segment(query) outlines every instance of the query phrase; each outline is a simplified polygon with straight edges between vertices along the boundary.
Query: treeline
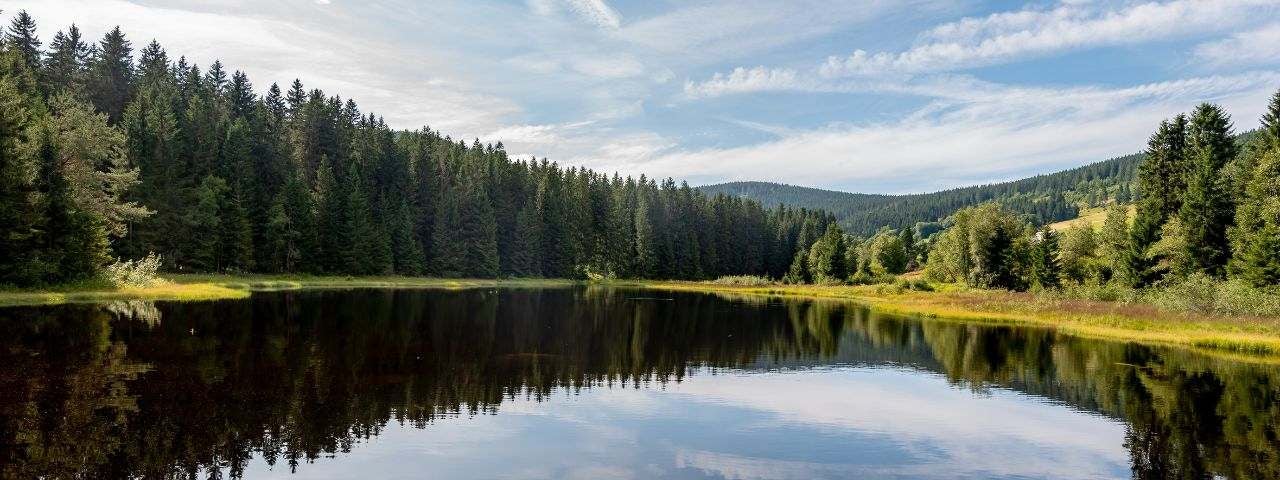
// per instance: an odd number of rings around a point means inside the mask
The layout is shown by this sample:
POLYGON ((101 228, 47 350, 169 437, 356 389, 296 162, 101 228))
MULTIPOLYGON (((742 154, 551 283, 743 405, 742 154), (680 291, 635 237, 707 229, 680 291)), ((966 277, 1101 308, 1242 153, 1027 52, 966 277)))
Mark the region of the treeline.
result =
MULTIPOLYGON (((797 253, 785 280, 791 283, 865 281, 906 271, 919 264, 933 280, 1004 289, 1055 288, 1067 283, 1141 288, 1175 283, 1196 275, 1213 279, 1236 279, 1257 287, 1280 286, 1280 95, 1278 91, 1270 101, 1258 132, 1241 137, 1234 134, 1228 114, 1215 104, 1201 104, 1192 112, 1162 122, 1150 139, 1137 169, 1135 192, 1124 185, 1116 189, 1101 230, 1080 222, 1060 233, 1047 227, 1036 228, 1026 215, 1001 202, 991 202, 961 209, 943 221, 944 231, 919 235, 919 228, 884 229, 867 239, 850 236, 833 224, 818 241, 797 253), (1128 206, 1118 201, 1130 194, 1137 196, 1134 219, 1128 206)), ((1076 173, 1084 178, 1097 174, 1089 167, 1076 173)), ((1123 175, 1122 169, 1112 163, 1110 175, 1123 175)))
POLYGON ((1133 154, 1059 172, 1007 182, 959 188, 930 193, 905 195, 872 195, 832 191, 763 182, 736 182, 698 187, 709 194, 723 193, 758 200, 767 207, 782 204, 831 211, 846 232, 862 236, 873 235, 885 226, 893 229, 914 228, 936 228, 938 223, 961 209, 994 201, 1029 219, 1037 225, 1071 219, 1079 215, 1079 205, 1094 207, 1112 201, 1129 202, 1132 196, 1131 186, 1143 154, 1133 154))
POLYGON ((1061 233, 1045 228, 1037 231, 1010 212, 992 204, 965 210, 954 216, 954 225, 940 235, 929 255, 928 274, 937 279, 1005 289, 1054 288, 1066 282, 1084 284, 1110 284, 1135 288, 1168 285, 1196 275, 1213 279, 1235 279, 1259 288, 1280 285, 1280 91, 1271 100, 1262 119, 1262 129, 1240 147, 1229 116, 1219 105, 1201 104, 1192 112, 1163 121, 1150 139, 1136 178, 1137 207, 1131 221, 1128 207, 1113 203, 1100 230, 1085 224, 1077 224, 1061 233))
POLYGON ((456 140, 430 129, 393 131, 377 115, 361 112, 355 102, 294 82, 285 90, 274 84, 259 96, 247 76, 215 62, 203 69, 181 57, 175 60, 154 40, 137 54, 118 26, 91 46, 74 25, 56 34, 48 50, 42 49, 33 18, 21 11, 13 19, 0 49, 0 99, 6 111, 0 131, 4 176, 0 180, 0 240, 6 255, 0 261, 0 284, 33 285, 87 279, 114 257, 138 258, 155 252, 172 271, 430 275, 480 277, 508 276, 669 278, 696 279, 731 274, 783 276, 796 249, 821 233, 834 218, 823 212, 783 207, 766 210, 755 201, 705 194, 671 180, 623 178, 543 161, 510 159, 501 145, 456 140))

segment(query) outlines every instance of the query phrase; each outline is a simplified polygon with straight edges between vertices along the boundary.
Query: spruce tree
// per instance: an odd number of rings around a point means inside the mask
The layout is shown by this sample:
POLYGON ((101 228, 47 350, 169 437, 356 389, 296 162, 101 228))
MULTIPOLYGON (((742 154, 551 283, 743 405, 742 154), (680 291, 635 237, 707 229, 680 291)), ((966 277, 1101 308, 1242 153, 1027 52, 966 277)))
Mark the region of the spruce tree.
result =
POLYGON ((218 272, 221 261, 220 254, 220 236, 215 233, 220 232, 223 226, 221 221, 222 199, 226 193, 227 187, 225 181, 218 177, 210 175, 204 178, 196 189, 194 203, 188 210, 186 217, 187 227, 186 231, 190 233, 190 247, 186 249, 186 257, 177 259, 179 266, 202 272, 218 272))
POLYGON ((806 284, 811 282, 809 259, 810 255, 808 249, 800 249, 795 254, 787 273, 783 278, 783 283, 794 284, 806 284))
POLYGON ((56 94, 68 91, 78 94, 84 91, 88 65, 90 61, 90 48, 84 41, 80 31, 77 26, 73 24, 64 32, 57 32, 50 45, 50 50, 45 62, 45 75, 48 93, 56 94))
POLYGON ((633 266, 633 274, 638 278, 650 278, 656 268, 657 259, 657 236, 653 220, 653 214, 655 207, 652 203, 651 194, 646 188, 641 187, 637 197, 634 233, 635 260, 633 266))
POLYGON ((1232 277, 1243 279, 1256 286, 1280 285, 1280 144, 1276 144, 1261 158, 1252 175, 1244 196, 1237 207, 1235 220, 1236 227, 1232 234, 1233 256, 1230 264, 1232 277))
MULTIPOLYGON (((41 219, 36 186, 37 156, 40 146, 39 119, 34 99, 21 93, 11 75, 0 75, 0 111, 5 112, 0 117, 0 252, 33 252, 40 240, 38 236, 41 219)), ((44 272, 32 263, 33 256, 11 253, 0 256, 0 284, 32 285, 43 281, 44 272)))
POLYGON ((345 212, 342 217, 345 221, 337 234, 344 239, 342 243, 348 251, 343 256, 345 263, 341 271, 344 273, 366 275, 384 275, 392 273, 393 265, 390 239, 379 223, 373 220, 367 193, 364 191, 362 174, 356 164, 352 164, 347 175, 346 199, 343 208, 345 212))
POLYGON ((26 10, 20 10, 11 21, 5 40, 9 47, 14 49, 26 66, 38 76, 42 69, 42 60, 41 43, 36 34, 36 23, 26 10))
POLYGON ((114 125, 120 121, 133 90, 132 46, 118 26, 105 35, 99 43, 99 47, 89 69, 90 94, 96 109, 107 114, 110 123, 114 125))
POLYGON ((1185 231, 1187 252, 1194 270, 1213 276, 1222 276, 1230 254, 1227 232, 1234 218, 1234 207, 1228 190, 1220 176, 1221 170, 1237 153, 1228 116, 1220 107, 1210 104, 1202 104, 1196 108, 1188 129, 1188 155, 1191 165, 1187 191, 1179 215, 1185 231))
POLYGON ((1032 285, 1039 288, 1050 289, 1059 287, 1061 282, 1061 270, 1059 244, 1059 237, 1058 233, 1045 225, 1037 234, 1036 241, 1032 248, 1030 271, 1032 285))

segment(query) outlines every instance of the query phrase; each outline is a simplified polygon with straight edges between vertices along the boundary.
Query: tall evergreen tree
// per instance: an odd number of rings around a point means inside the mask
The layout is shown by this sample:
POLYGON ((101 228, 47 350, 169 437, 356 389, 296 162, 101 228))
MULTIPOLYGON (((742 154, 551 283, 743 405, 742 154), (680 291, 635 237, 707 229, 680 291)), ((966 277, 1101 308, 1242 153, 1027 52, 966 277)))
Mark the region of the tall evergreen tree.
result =
POLYGON ((1191 165, 1186 195, 1180 210, 1180 218, 1185 229, 1188 253, 1194 269, 1215 276, 1222 276, 1230 254, 1227 232, 1233 221, 1234 208, 1229 192, 1220 175, 1222 168, 1235 157, 1237 150, 1231 130, 1230 118, 1220 107, 1210 104, 1202 104, 1195 109, 1188 130, 1188 155, 1191 165))
POLYGON ((29 69, 38 74, 41 73, 43 56, 40 48, 41 43, 37 36, 35 20, 24 10, 20 10, 11 21, 5 40, 29 69))
POLYGON ((1061 270, 1059 244, 1059 236, 1057 232, 1046 226, 1039 231, 1031 251, 1031 259, 1030 272, 1032 285, 1039 288, 1050 289, 1059 287, 1061 282, 1061 270))
POLYGON ((78 27, 73 24, 64 32, 57 32, 50 45, 50 50, 45 62, 45 77, 48 87, 48 93, 55 94, 67 91, 73 92, 78 94, 84 90, 88 66, 91 58, 89 45, 85 43, 78 27))
POLYGON ((89 69, 89 78, 91 98, 97 110, 106 113, 111 124, 116 124, 122 119, 125 107, 132 95, 133 85, 132 46, 118 26, 106 34, 101 41, 89 69))
POLYGON ((12 75, 0 75, 0 111, 5 112, 0 117, 0 251, 12 253, 0 256, 0 284, 38 284, 44 275, 39 266, 32 263, 35 259, 32 255, 20 255, 15 252, 33 252, 40 240, 38 236, 41 221, 36 184, 37 164, 36 155, 40 148, 39 124, 42 120, 33 98, 20 92, 12 75))

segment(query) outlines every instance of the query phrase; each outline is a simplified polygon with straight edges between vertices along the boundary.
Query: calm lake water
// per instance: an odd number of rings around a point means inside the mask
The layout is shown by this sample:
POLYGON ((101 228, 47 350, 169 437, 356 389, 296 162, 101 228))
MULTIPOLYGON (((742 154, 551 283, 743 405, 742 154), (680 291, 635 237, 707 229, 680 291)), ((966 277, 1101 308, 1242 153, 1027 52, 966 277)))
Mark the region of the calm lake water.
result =
POLYGON ((1071 338, 1046 330, 918 320, 875 313, 852 303, 594 288, 536 290, 375 290, 262 293, 242 301, 187 303, 116 302, 112 304, 0 309, 0 478, 228 477, 233 478, 652 478, 803 479, 834 478, 1280 478, 1280 369, 1274 366, 1211 359, 1184 351, 1071 338))

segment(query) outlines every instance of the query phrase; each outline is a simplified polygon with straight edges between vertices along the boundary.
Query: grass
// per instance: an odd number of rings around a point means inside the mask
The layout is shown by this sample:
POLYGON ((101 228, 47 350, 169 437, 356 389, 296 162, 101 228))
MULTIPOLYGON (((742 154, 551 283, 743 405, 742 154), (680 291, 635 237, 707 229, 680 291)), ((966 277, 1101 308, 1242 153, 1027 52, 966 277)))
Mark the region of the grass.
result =
MULTIPOLYGON (((1107 214, 1108 206, 1099 206, 1101 207, 1088 208, 1082 209, 1076 218, 1053 223, 1048 225, 1049 228, 1060 232, 1069 228, 1078 223, 1083 223, 1093 227, 1096 231, 1100 229, 1105 221, 1107 214)), ((1131 221, 1136 215, 1136 207, 1133 205, 1128 205, 1128 217, 1131 221)))
POLYGON ((37 289, 18 289, 0 290, 0 306, 49 305, 120 300, 197 301, 247 298, 253 291, 270 291, 314 289, 387 288, 410 289, 418 288, 449 289, 499 287, 510 288, 537 288, 573 285, 574 281, 549 279, 446 279, 415 277, 346 277, 255 275, 170 275, 161 284, 148 287, 116 287, 106 282, 94 281, 37 289))
POLYGON ((166 282, 146 287, 116 287, 106 282, 90 281, 35 290, 23 289, 0 290, 0 306, 47 305, 124 300, 148 300, 193 301, 246 298, 251 293, 247 290, 234 288, 214 283, 188 283, 166 282))

